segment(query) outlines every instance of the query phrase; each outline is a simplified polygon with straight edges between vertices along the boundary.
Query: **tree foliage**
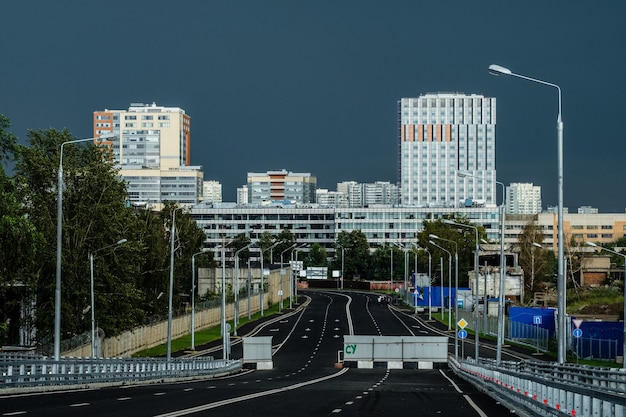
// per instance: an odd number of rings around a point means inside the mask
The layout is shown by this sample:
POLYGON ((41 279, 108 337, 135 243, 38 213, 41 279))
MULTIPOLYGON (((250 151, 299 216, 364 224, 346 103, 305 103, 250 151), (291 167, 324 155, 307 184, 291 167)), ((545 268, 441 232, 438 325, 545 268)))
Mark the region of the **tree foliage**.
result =
MULTIPOLYGON (((441 275, 439 258, 444 257, 444 268, 447 268, 449 255, 444 251, 428 242, 432 241, 450 252, 452 256, 452 268, 455 268, 455 251, 458 251, 459 273, 459 286, 465 286, 469 285, 469 271, 474 268, 474 254, 476 246, 476 231, 471 227, 466 227, 445 223, 444 220, 450 220, 455 223, 470 226, 474 226, 467 218, 450 214, 436 220, 424 220, 423 225, 423 229, 418 235, 419 246, 428 248, 432 255, 433 276, 437 270, 440 277, 441 275), (442 239, 430 238, 432 234, 442 239)), ((479 225, 477 228, 479 241, 486 238, 486 233, 483 227, 479 225)))
POLYGON ((324 267, 328 266, 327 256, 327 251, 323 246, 318 243, 313 243, 309 249, 308 254, 304 260, 304 267, 324 267))
POLYGON ((3 325, 0 331, 0 342, 9 335, 9 323, 13 322, 14 334, 20 326, 27 324, 22 322, 20 311, 20 305, 23 298, 28 296, 28 288, 32 288, 37 276, 37 263, 42 254, 41 250, 44 243, 43 236, 38 230, 29 217, 28 212, 19 197, 19 189, 15 181, 7 176, 3 166, 4 161, 12 160, 17 142, 16 138, 6 130, 10 127, 9 119, 0 114, 0 254, 0 317, 0 321, 3 325))
MULTIPOLYGON (((58 174, 61 167, 61 147, 63 143, 62 165, 61 306, 61 335, 64 339, 89 330, 91 326, 89 310, 93 308, 97 324, 109 337, 144 323, 151 315, 162 316, 167 312, 167 297, 161 297, 169 291, 171 215, 176 205, 166 203, 164 211, 135 210, 127 204, 127 190, 109 156, 107 149, 88 143, 66 143, 76 140, 69 131, 52 129, 28 132, 26 143, 21 144, 7 132, 8 120, 0 115, 0 161, 14 161, 14 176, 10 178, 0 170, 0 243, 3 255, 0 260, 1 319, 9 315, 10 303, 19 304, 23 299, 30 298, 36 301, 34 321, 39 344, 51 344, 55 315, 58 174), (19 281, 27 294, 9 294, 5 291, 19 281), (90 284, 93 275, 95 303, 92 307, 90 284), (94 254, 93 270, 90 263, 90 254, 94 254), (117 245, 122 238, 127 243, 117 245)), ((173 293, 177 296, 191 288, 191 255, 203 247, 204 233, 183 210, 177 210, 173 293)))
POLYGON ((518 245, 520 253, 519 258, 519 263, 524 272, 524 292, 526 300, 533 298, 533 293, 544 290, 544 283, 549 280, 552 272, 551 251, 545 249, 540 246, 544 243, 545 236, 541 230, 537 228, 533 221, 525 225, 518 238, 518 245))
POLYGON ((370 261, 370 255, 369 244, 365 235, 361 230, 354 230, 350 232, 341 231, 337 237, 337 242, 335 259, 332 264, 333 269, 341 269, 341 263, 342 249, 345 256, 344 263, 344 274, 346 279, 367 279, 371 278, 370 261))

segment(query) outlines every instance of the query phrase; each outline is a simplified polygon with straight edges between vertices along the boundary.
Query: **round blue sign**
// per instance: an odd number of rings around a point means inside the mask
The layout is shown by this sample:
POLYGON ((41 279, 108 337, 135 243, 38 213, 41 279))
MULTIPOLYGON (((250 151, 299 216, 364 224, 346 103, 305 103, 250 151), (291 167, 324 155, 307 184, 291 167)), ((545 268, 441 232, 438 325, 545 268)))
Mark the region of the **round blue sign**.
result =
POLYGON ((458 332, 458 337, 462 339, 465 339, 467 336, 467 331, 463 329, 458 332))
POLYGON ((582 336, 583 333, 581 329, 577 328, 573 330, 573 336, 577 338, 583 337, 582 336))

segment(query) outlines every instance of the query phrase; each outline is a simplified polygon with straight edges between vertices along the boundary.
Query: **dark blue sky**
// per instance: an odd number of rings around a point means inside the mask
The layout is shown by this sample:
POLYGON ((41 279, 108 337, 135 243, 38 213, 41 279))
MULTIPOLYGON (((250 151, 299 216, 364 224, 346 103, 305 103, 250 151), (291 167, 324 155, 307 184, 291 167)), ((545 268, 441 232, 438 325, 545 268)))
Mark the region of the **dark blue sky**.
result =
POLYGON ((325 0, 309 1, 198 0, 170 1, 9 0, 2 3, 0 31, 0 112, 12 119, 14 133, 24 139, 27 129, 69 128, 78 139, 92 135, 92 111, 127 108, 132 101, 182 107, 191 116, 192 164, 204 166, 205 178, 221 181, 225 201, 235 201, 235 189, 246 182, 246 173, 280 169, 311 173, 318 177, 318 186, 334 190, 338 181, 396 181, 397 137, 396 100, 439 91, 482 94, 497 97, 497 180, 504 182, 531 182, 542 187, 543 206, 557 205, 557 90, 509 77, 490 77, 487 66, 495 62, 522 74, 559 84, 563 91, 565 205, 572 213, 581 205, 597 206, 601 212, 625 212, 626 200, 623 177, 626 143, 622 119, 625 110, 626 2, 622 1, 414 1, 325 0))

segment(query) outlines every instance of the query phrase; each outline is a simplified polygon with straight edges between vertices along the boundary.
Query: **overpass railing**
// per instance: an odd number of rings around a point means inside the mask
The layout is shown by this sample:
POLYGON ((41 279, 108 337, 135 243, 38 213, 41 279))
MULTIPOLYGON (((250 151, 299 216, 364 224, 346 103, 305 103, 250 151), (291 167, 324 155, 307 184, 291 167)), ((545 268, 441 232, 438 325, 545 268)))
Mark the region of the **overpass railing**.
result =
POLYGON ((497 368, 495 362, 481 358, 479 363, 469 360, 458 361, 450 356, 449 365, 453 371, 495 398, 499 399, 514 408, 536 416, 573 416, 622 417, 626 415, 626 370, 615 368, 602 368, 569 364, 560 364, 545 362, 526 361, 518 362, 502 362, 497 368))
POLYGON ((44 386, 98 383, 111 383, 157 379, 180 378, 203 376, 214 376, 241 370, 242 364, 240 360, 215 360, 211 357, 185 358, 171 359, 169 362, 160 358, 101 358, 97 359, 87 358, 66 358, 56 361, 41 356, 33 357, 0 354, 0 388, 44 386))

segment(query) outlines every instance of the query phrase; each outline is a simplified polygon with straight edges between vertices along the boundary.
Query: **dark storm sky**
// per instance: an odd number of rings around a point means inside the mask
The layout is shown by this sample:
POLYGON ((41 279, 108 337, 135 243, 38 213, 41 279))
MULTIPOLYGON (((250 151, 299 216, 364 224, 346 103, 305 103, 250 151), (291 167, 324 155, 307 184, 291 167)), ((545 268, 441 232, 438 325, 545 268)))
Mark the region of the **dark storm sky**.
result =
POLYGON ((222 182, 224 201, 235 201, 235 189, 246 182, 246 173, 280 169, 314 174, 320 188, 335 189, 337 181, 397 181, 397 99, 440 91, 482 94, 497 97, 497 180, 504 182, 531 182, 542 187, 543 206, 557 205, 557 90, 510 77, 490 77, 487 66, 495 62, 519 73, 559 84, 563 92, 565 206, 574 211, 583 204, 598 207, 601 212, 624 212, 626 200, 623 178, 626 142, 623 125, 625 104, 626 1, 464 1, 371 0, 263 1, 240 0, 170 1, 7 0, 2 2, 0 32, 0 111, 11 119, 13 133, 24 139, 27 129, 67 128, 78 138, 91 137, 93 110, 126 109, 132 101, 182 107, 191 116, 193 165, 202 165, 206 178, 222 182))

